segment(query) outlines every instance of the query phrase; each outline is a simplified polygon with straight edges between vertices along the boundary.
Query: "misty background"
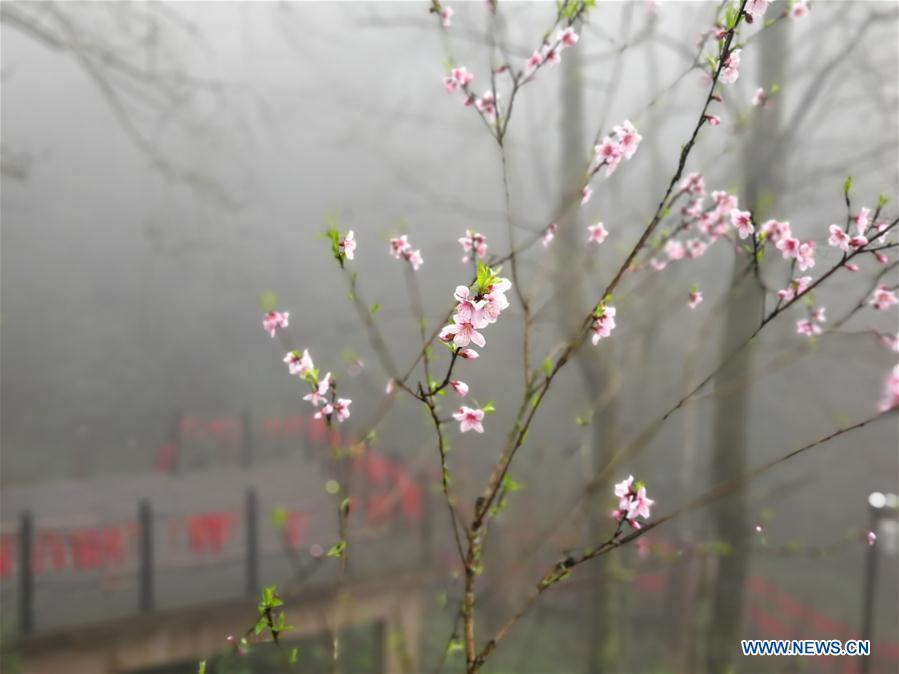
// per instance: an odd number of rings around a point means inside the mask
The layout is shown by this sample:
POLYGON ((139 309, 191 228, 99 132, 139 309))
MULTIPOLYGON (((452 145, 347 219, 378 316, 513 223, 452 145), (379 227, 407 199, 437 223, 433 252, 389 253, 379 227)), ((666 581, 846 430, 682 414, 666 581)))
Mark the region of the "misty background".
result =
MULTIPOLYGON (((475 73, 474 90, 486 89, 490 64, 485 3, 456 3, 452 29, 441 32, 426 3, 368 3, 4 3, 2 7, 2 406, 2 534, 14 534, 23 503, 58 519, 77 510, 78 494, 103 494, 120 483, 121 512, 132 509, 144 478, 183 486, 213 506, 241 482, 239 441, 182 439, 177 472, 159 471, 160 452, 180 420, 250 417, 257 430, 252 469, 286 476, 284 490, 319 497, 332 468, 327 449, 265 438, 263 419, 311 415, 298 382, 285 373, 283 344, 261 331, 261 296, 292 314, 285 340, 339 377, 353 415, 340 431, 356 441, 376 411, 388 376, 377 361, 322 234, 329 221, 354 231, 360 247, 352 264, 401 370, 421 344, 400 264, 388 256, 388 238, 404 232, 425 259, 418 276, 430 329, 451 309, 453 288, 471 277, 457 239, 469 228, 486 234, 492 254, 508 250, 499 152, 478 118, 441 86, 450 59, 475 73)), ((652 533, 648 555, 627 548, 583 573, 585 590, 551 594, 498 652, 491 671, 701 671, 714 662, 714 597, 719 567, 738 557, 749 566, 728 577, 759 576, 838 621, 858 626, 870 491, 896 492, 899 473, 896 419, 886 419, 827 444, 750 484, 736 511, 746 533, 730 544, 719 535, 722 522, 703 509, 652 533), (660 588, 638 579, 665 571, 660 588)), ((514 226, 519 243, 549 224, 596 135, 629 118, 645 138, 635 158, 597 185, 595 194, 553 246, 531 248, 521 262, 525 283, 539 298, 533 349, 538 363, 566 332, 566 316, 584 316, 654 213, 708 89, 701 69, 693 67, 697 40, 713 21, 717 3, 600 2, 561 65, 541 71, 517 99, 508 142, 514 226), (586 226, 601 219, 611 233, 602 248, 586 250, 586 226)), ((727 88, 720 128, 705 127, 686 170, 703 172, 708 188, 728 190, 818 243, 818 271, 838 258, 826 245, 827 224, 845 221, 842 181, 853 176, 853 206, 875 206, 880 193, 898 197, 896 12, 888 2, 816 2, 807 18, 781 22, 744 48, 741 79, 727 88), (749 104, 757 86, 781 88, 763 110, 749 104)), ((562 550, 586 545, 599 513, 612 507, 610 486, 579 508, 582 491, 610 457, 598 449, 611 436, 630 441, 716 365, 734 318, 733 254, 721 244, 693 264, 633 275, 615 295, 619 326, 613 337, 561 373, 512 471, 522 485, 501 517, 484 566, 491 591, 482 620, 499 624, 562 550), (706 297, 694 313, 685 307, 693 283, 706 297)), ((872 414, 895 356, 860 328, 873 325, 870 312, 807 349, 795 332, 796 312, 774 321, 752 353, 752 381, 730 412, 743 417, 736 432, 716 395, 701 395, 603 480, 636 475, 646 482, 661 514, 701 493, 734 466, 715 467, 716 448, 734 445, 749 468, 872 414)), ((513 417, 521 386, 520 307, 516 303, 488 332, 482 357, 459 372, 481 403, 497 404, 484 435, 452 433, 451 469, 465 504, 479 494, 513 417)), ((400 398, 378 429, 375 445, 385 456, 436 482, 440 467, 432 432, 415 401, 400 398)), ((435 589, 428 593, 422 657, 430 672, 452 630, 452 546, 444 510, 434 509, 435 589)), ((554 3, 500 3, 501 37, 516 64, 528 57, 556 15, 554 3)), ((895 541, 882 560, 874 639, 895 644, 899 619, 895 541)), ((857 302, 860 281, 844 273, 820 298, 834 317, 857 302)), ((14 575, 2 579, 4 632, 15 632, 14 575)), ((203 601, 241 593, 224 574, 203 601)), ((752 636, 756 625, 738 604, 738 639, 752 636)), ((842 671, 832 662, 795 663, 796 671, 842 671)), ((896 316, 888 313, 873 323, 884 332, 896 331, 896 316)), ((289 568, 273 565, 263 583, 282 582, 289 568)), ((773 287, 783 287, 783 267, 766 268, 773 287)), ((739 672, 777 664, 737 661, 739 672)), ((465 666, 455 653, 449 669, 465 666)))

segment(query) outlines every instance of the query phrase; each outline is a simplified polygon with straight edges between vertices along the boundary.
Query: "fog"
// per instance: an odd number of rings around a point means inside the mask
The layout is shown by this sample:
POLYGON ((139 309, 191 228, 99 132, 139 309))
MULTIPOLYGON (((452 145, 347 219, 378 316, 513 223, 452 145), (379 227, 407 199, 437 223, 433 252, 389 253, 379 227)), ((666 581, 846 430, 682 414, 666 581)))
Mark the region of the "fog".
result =
MULTIPOLYGON (((439 485, 440 461, 426 409, 412 397, 397 396, 373 437, 365 437, 381 410, 388 374, 348 296, 347 277, 333 261, 324 229, 354 230, 359 247, 350 267, 401 372, 422 348, 404 268, 388 254, 389 238, 405 233, 425 259, 416 277, 431 333, 453 308, 452 290, 473 275, 456 240, 469 228, 484 233, 496 257, 510 250, 500 152, 480 118, 441 86, 449 62, 468 66, 480 94, 489 80, 491 22, 484 2, 456 3, 452 28, 443 31, 425 3, 4 3, 2 10, 2 380, 2 534, 14 538, 23 508, 66 528, 83 509, 89 522, 129 518, 140 498, 161 498, 184 512, 241 503, 244 479, 262 492, 263 512, 292 499, 325 503, 324 481, 342 469, 325 441, 272 431, 277 419, 312 418, 302 387, 281 362, 287 349, 307 349, 354 403, 340 441, 349 447, 363 440, 422 482, 433 530, 421 643, 421 671, 433 671, 453 630, 460 572, 439 485), (260 327, 267 307, 290 311, 290 326, 273 340, 260 327), (254 438, 248 451, 233 423, 247 418, 254 438), (164 455, 177 436, 177 459, 164 455)), ((801 307, 768 326, 754 345, 740 426, 717 431, 726 384, 710 386, 641 443, 642 432, 719 364, 728 332, 734 246, 717 245, 700 262, 627 276, 614 295, 619 327, 589 358, 572 360, 554 383, 511 470, 518 484, 485 551, 483 622, 493 632, 558 556, 588 544, 592 509, 611 510, 610 485, 633 473, 646 482, 662 515, 714 485, 714 451, 729 434, 738 434, 748 470, 876 413, 884 375, 897 360, 870 332, 896 333, 896 312, 864 313, 809 346, 795 331, 801 307), (596 442, 640 444, 609 467, 597 466, 596 442), (582 506, 583 490, 597 474, 605 485, 582 506), (693 284, 706 300, 693 312, 684 303, 693 284), (599 395, 590 389, 588 369, 600 378, 599 395)), ((587 315, 657 209, 708 91, 708 71, 694 65, 697 38, 714 22, 717 2, 599 3, 580 30, 576 64, 548 67, 519 93, 505 144, 515 242, 529 241, 554 220, 597 135, 630 118, 644 137, 639 152, 604 181, 551 247, 533 246, 518 260, 520 277, 536 298, 531 347, 535 368, 569 332, 566 314, 587 315), (587 253, 585 226, 602 219, 611 234, 603 246, 587 253)), ((809 16, 765 28, 770 44, 746 26, 742 74, 716 109, 723 124, 704 127, 684 173, 702 171, 709 190, 727 190, 768 217, 789 221, 798 237, 817 241, 819 272, 840 258, 826 243, 827 225, 846 221, 843 182, 852 175, 852 210, 892 197, 884 216, 892 220, 899 192, 897 18, 891 2, 814 2, 809 16), (749 104, 757 86, 780 89, 763 110, 749 104), (774 67, 761 56, 778 43, 784 58, 774 67)), ((652 554, 617 550, 595 575, 581 568, 580 585, 547 596, 486 667, 499 671, 704 671, 709 598, 726 549, 702 507, 648 534, 652 554), (600 665, 595 646, 614 631, 614 666, 600 665), (604 616, 594 610, 602 593, 615 595, 604 616)), ((852 630, 859 630, 870 491, 897 492, 899 429, 894 415, 830 441, 750 482, 743 515, 752 529, 747 578, 761 579, 852 630)), ((461 504, 470 509, 500 453, 522 392, 521 304, 514 300, 507 316, 489 328, 481 359, 460 366, 479 404, 495 403, 484 435, 451 433, 450 467, 461 504)), ((557 16, 555 3, 500 3, 497 35, 513 63, 524 62, 557 16)), ((873 641, 885 644, 871 671, 892 671, 898 621, 896 545, 884 535, 873 641)), ((240 564, 214 580, 200 570, 172 607, 242 595, 240 564)), ((857 276, 840 271, 824 294, 833 319, 855 306, 878 269, 865 263, 857 276)), ((841 659, 781 662, 735 659, 736 671, 844 671, 841 659)), ((45 594, 35 624, 67 629, 79 621, 45 594)), ((16 571, 2 578, 4 635, 16 634, 16 571)), ((771 250, 760 273, 775 291, 789 279, 771 250)), ((262 584, 286 583, 293 573, 286 561, 262 564, 262 584)), ((303 545, 335 542, 332 508, 303 545)), ((767 636, 746 606, 739 638, 767 636)), ((132 612, 127 600, 89 617, 95 623, 132 612)), ((422 528, 399 523, 385 537, 417 540, 422 528)), ((849 638, 812 627, 802 638, 849 638)), ((446 668, 464 672, 464 655, 451 653, 446 668)), ((55 582, 91 583, 70 569, 55 582)), ((437 373, 447 366, 444 348, 433 348, 437 373)))

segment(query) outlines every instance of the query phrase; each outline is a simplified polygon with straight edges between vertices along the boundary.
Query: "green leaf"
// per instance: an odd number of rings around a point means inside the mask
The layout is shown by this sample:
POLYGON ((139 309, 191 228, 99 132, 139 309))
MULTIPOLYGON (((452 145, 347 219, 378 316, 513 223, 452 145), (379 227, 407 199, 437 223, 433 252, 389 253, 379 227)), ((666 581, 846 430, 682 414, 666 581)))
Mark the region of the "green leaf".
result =
POLYGON ((299 648, 295 647, 291 649, 291 650, 289 658, 289 663, 292 664, 296 664, 296 663, 298 659, 298 649, 299 648))
POLYGON ((488 414, 493 412, 497 409, 496 408, 492 402, 493 401, 489 402, 482 408, 485 414, 488 414))
POLYGON ((206 670, 206 660, 200 660, 198 664, 198 674, 205 674, 206 670))
POLYGON ((502 486, 505 491, 509 493, 513 493, 522 489, 524 487, 510 476, 507 473, 503 479, 502 486))
POLYGON ((542 369, 544 373, 547 377, 551 375, 553 367, 552 358, 548 357, 543 360, 542 365, 542 369))
POLYGON ((346 547, 346 541, 342 540, 337 543, 331 546, 327 553, 328 557, 338 558, 342 558, 344 555, 346 547))
POLYGON ((844 194, 848 197, 852 187, 853 183, 851 175, 846 177, 843 187, 844 194))
POLYGON ((379 311, 380 307, 379 303, 376 302, 371 305, 370 309, 370 313, 373 315, 377 314, 378 310, 379 311))
POLYGON ((276 309, 278 302, 278 295, 274 292, 270 290, 265 290, 260 293, 259 300, 260 309, 265 312, 272 311, 276 309))
POLYGON ((254 632, 257 636, 261 633, 266 629, 268 625, 267 618, 264 616, 260 617, 254 627, 254 632))

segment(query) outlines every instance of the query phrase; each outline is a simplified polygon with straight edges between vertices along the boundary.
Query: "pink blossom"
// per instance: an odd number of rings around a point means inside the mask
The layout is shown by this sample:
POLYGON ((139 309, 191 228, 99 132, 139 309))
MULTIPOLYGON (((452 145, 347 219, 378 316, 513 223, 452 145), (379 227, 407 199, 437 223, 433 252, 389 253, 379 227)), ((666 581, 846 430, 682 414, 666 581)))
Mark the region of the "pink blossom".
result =
POLYGON ((401 259, 404 253, 410 249, 410 245, 408 241, 407 235, 402 235, 402 236, 390 239, 390 255, 396 259, 401 259))
POLYGON ((826 307, 817 307, 812 311, 810 319, 818 323, 822 323, 826 322, 826 307))
POLYGON ((423 259, 420 250, 416 249, 417 250, 409 250, 404 253, 405 259, 410 262, 414 271, 416 271, 421 267, 423 263, 423 259))
POLYGON ((614 489, 614 495, 620 499, 625 498, 629 495, 634 479, 634 478, 631 474, 627 479, 615 484, 614 489))
POLYGON ((474 80, 474 76, 471 72, 470 73, 464 65, 451 69, 451 76, 458 85, 460 87, 466 87, 474 80))
POLYGON ((346 258, 350 260, 354 260, 354 255, 357 245, 354 236, 353 230, 350 230, 340 243, 339 246, 346 258))
POLYGON ((302 398, 316 407, 326 401, 326 397, 331 386, 331 374, 329 371, 322 380, 320 380, 314 390, 302 398))
POLYGON ((329 418, 334 411, 334 406, 330 403, 326 403, 322 408, 318 409, 314 415, 314 418, 316 419, 329 418))
POLYGON ((776 244, 785 238, 792 237, 790 223, 770 219, 761 225, 760 229, 760 233, 764 234, 766 238, 776 244))
POLYGON ((750 23, 762 17, 768 8, 769 0, 749 0, 746 6, 745 12, 749 17, 749 21, 750 23))
POLYGON ((798 258, 800 246, 800 243, 798 239, 791 237, 786 237, 778 241, 776 245, 779 250, 781 250, 784 259, 798 258))
POLYGON ((830 236, 827 241, 829 245, 840 249, 847 253, 850 251, 850 237, 840 226, 836 224, 829 225, 830 236))
POLYGON ((805 271, 815 266, 814 252, 816 247, 816 243, 809 241, 801 243, 796 259, 800 270, 805 271))
MULTIPOLYGON (((693 194, 704 195, 706 190, 703 176, 699 173, 694 172, 685 177, 681 182, 679 186, 680 190, 693 194)), ((713 194, 726 194, 722 192, 720 193, 717 192, 713 194)))
POLYGON ((479 356, 478 352, 470 348, 465 348, 458 350, 458 356, 464 359, 469 360, 476 360, 479 356))
POLYGON ((458 380, 450 380, 449 384, 457 395, 460 397, 463 397, 468 394, 469 390, 469 386, 465 382, 458 380))
POLYGON ((560 32, 558 40, 563 47, 572 47, 576 45, 579 39, 578 35, 573 28, 569 26, 560 32))
POLYGON ((885 286, 881 284, 874 292, 869 304, 873 306, 875 310, 884 310, 895 304, 899 303, 899 301, 894 291, 890 290, 885 286))
POLYGON ((864 234, 870 223, 870 219, 871 209, 863 206, 856 215, 851 218, 852 221, 856 226, 858 234, 864 234))
POLYGON ((444 87, 447 92, 451 94, 457 91, 459 87, 458 83, 453 77, 449 76, 445 76, 442 81, 444 87))
POLYGON ((642 138, 633 125, 629 120, 625 120, 620 126, 613 127, 613 130, 617 137, 620 150, 625 159, 631 159, 635 153, 642 138))
POLYGON ((619 143, 614 139, 607 135, 594 149, 595 159, 600 165, 606 165, 606 177, 610 176, 617 167, 623 156, 623 152, 619 143))
POLYGON ((713 126, 717 126, 721 124, 721 120, 719 116, 715 115, 710 115, 708 114, 703 117, 709 124, 713 126))
POLYGON ((353 401, 345 398, 338 398, 333 405, 333 412, 336 413, 338 421, 341 423, 350 417, 349 407, 353 401))
POLYGON ((688 305, 691 310, 696 308, 703 300, 703 297, 701 292, 697 290, 693 290, 689 293, 688 300, 688 305))
POLYGON ((813 278, 809 276, 804 276, 792 280, 786 289, 778 291, 778 296, 785 301, 792 301, 795 297, 804 293, 809 286, 813 278))
POLYGON ((859 271, 859 267, 856 263, 847 262, 845 266, 848 271, 853 272, 857 272, 859 271))
POLYGON ((615 318, 616 310, 614 306, 605 306, 601 308, 601 313, 594 321, 592 327, 593 334, 592 337, 592 342, 595 346, 601 339, 609 337, 616 326, 615 318))
POLYGON ((689 257, 694 259, 702 256, 706 252, 708 245, 703 240, 692 238, 685 241, 686 250, 689 257))
POLYGON ((656 271, 660 271, 664 270, 667 266, 667 261, 658 258, 653 257, 649 261, 650 266, 656 271))
POLYGON ((461 261, 466 262, 476 255, 479 259, 487 256, 487 244, 486 237, 482 234, 473 231, 468 229, 465 236, 457 239, 464 251, 473 253, 470 258, 467 254, 461 261))
POLYGON ((750 211, 742 211, 734 208, 730 213, 731 223, 738 231, 739 239, 745 239, 751 235, 754 231, 751 215, 750 211))
POLYGON ((581 205, 584 205, 588 203, 592 196, 593 190, 589 185, 582 187, 581 196, 581 205))
POLYGON ((677 240, 671 239, 665 245, 665 252, 669 259, 673 261, 682 260, 685 256, 686 252, 683 244, 677 240))
POLYGON ((450 6, 446 6, 440 11, 439 15, 441 20, 441 25, 444 27, 451 27, 451 21, 454 11, 450 6))
POLYGON ((720 81, 726 84, 731 84, 737 81, 739 77, 739 69, 741 65, 741 49, 735 49, 729 53, 724 62, 724 66, 719 77, 720 81))
POLYGON ((483 409, 474 408, 470 408, 466 406, 461 406, 453 415, 454 419, 460 422, 460 431, 464 433, 470 430, 480 433, 484 432, 482 421, 485 415, 483 409))
POLYGON ((561 52, 559 48, 553 47, 549 45, 543 45, 543 52, 544 62, 548 62, 552 65, 555 65, 559 63, 561 59, 561 52))
POLYGON ((899 333, 895 334, 886 334, 880 335, 880 340, 881 344, 893 351, 899 353, 899 333))
POLYGON ((484 116, 489 122, 495 122, 497 118, 498 112, 497 102, 492 92, 488 90, 482 97, 475 100, 475 106, 484 116))
POLYGON ((397 388, 397 383, 396 379, 392 377, 388 379, 385 389, 385 393, 388 395, 392 394, 397 388))
POLYGON ((544 55, 542 50, 536 50, 528 59, 526 63, 525 73, 530 74, 537 70, 544 60, 544 55))
POLYGON ((478 320, 477 314, 472 315, 469 319, 465 319, 457 313, 453 317, 454 323, 444 328, 446 335, 453 335, 453 343, 458 347, 465 347, 472 343, 480 347, 484 347, 486 342, 483 336, 477 329, 483 325, 476 327, 474 320, 478 320))
POLYGON ((588 226, 588 243, 594 243, 598 245, 603 243, 607 237, 608 233, 601 221, 595 224, 588 226))
POLYGON ((263 321, 263 327, 274 339, 277 329, 288 327, 289 316, 288 312, 270 311, 265 314, 263 321))
POLYGON ((650 509, 655 502, 647 497, 645 487, 640 483, 634 483, 633 476, 629 476, 627 480, 617 483, 614 488, 615 495, 619 500, 618 508, 612 512, 612 517, 618 521, 624 521, 636 530, 642 527, 635 519, 641 517, 646 521, 651 515, 650 509))
POLYGON ((768 95, 765 90, 766 89, 759 87, 754 93, 752 99, 752 105, 758 107, 762 107, 766 104, 768 99, 768 95))
POLYGON ((861 235, 857 235, 849 238, 849 245, 854 251, 865 246, 868 244, 867 238, 861 235))
POLYGON ((899 407, 899 364, 897 364, 884 380, 883 396, 879 403, 879 409, 884 412, 899 407))
POLYGON ((551 223, 546 229, 543 235, 542 240, 542 244, 544 248, 548 247, 550 243, 554 240, 558 227, 557 223, 551 223))
POLYGON ((796 0, 790 8, 790 15, 791 19, 796 20, 803 18, 809 13, 809 6, 805 0, 796 0))
POLYGON ((308 350, 304 349, 301 355, 298 351, 290 351, 282 361, 288 364, 289 374, 304 377, 314 370, 314 365, 308 350))
POLYGON ((868 531, 866 535, 866 541, 869 546, 873 546, 875 543, 877 538, 876 534, 872 531, 868 531))
POLYGON ((811 337, 812 336, 820 334, 822 331, 818 325, 807 319, 804 319, 797 321, 797 333, 803 335, 811 337))

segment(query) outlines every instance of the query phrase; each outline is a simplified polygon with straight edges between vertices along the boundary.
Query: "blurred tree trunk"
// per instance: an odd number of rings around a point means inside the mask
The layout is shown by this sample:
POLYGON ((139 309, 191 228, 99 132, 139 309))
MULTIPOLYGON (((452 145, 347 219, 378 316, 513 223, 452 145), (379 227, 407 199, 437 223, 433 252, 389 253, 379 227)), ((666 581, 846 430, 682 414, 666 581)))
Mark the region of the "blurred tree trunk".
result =
MULTIPOLYGON (((715 538, 727 544, 729 549, 719 559, 712 597, 707 670, 717 672, 731 671, 738 642, 744 603, 744 590, 750 567, 752 527, 748 510, 748 490, 743 487, 710 511, 715 538)), ((713 484, 730 479, 746 471, 748 467, 747 435, 748 431, 752 350, 751 344, 729 362, 717 376, 715 383, 718 394, 715 412, 711 480, 713 484)), ((757 228, 772 210, 780 183, 783 145, 777 143, 781 105, 769 105, 760 110, 755 108, 751 127, 745 139, 742 164, 743 180, 741 206, 752 210, 757 228)), ((758 327, 764 308, 764 292, 754 275, 744 273, 741 254, 735 264, 725 315, 721 347, 722 358, 736 349, 758 327)), ((761 33, 755 53, 759 54, 759 82, 768 89, 775 83, 782 84, 787 53, 783 24, 761 33)), ((786 9, 785 2, 776 2, 768 9, 768 16, 776 16, 786 9)), ((746 101, 738 101, 739 108, 745 109, 746 101)))
MULTIPOLYGON (((554 279, 558 301, 560 329, 567 339, 576 333, 595 299, 586 295, 583 282, 587 274, 586 229, 580 217, 580 209, 576 208, 561 222, 555 248, 555 268, 554 279)), ((616 671, 621 669, 621 593, 615 575, 616 556, 606 556, 591 562, 591 586, 590 617, 587 629, 591 647, 587 669, 592 672, 616 671)), ((577 198, 586 169, 584 158, 589 149, 584 130, 584 103, 582 76, 581 50, 573 49, 567 51, 562 62, 559 175, 562 201, 577 198)), ((598 475, 606 466, 621 443, 617 401, 606 404, 592 419, 592 471, 598 475)), ((576 356, 588 402, 593 406, 600 400, 615 375, 611 364, 613 360, 611 340, 603 344, 602 357, 593 349, 580 349, 576 356)), ((590 542, 597 542, 609 534, 608 506, 605 499, 589 497, 587 507, 588 520, 587 535, 590 542)), ((605 494, 604 487, 600 484, 593 493, 605 494)))

